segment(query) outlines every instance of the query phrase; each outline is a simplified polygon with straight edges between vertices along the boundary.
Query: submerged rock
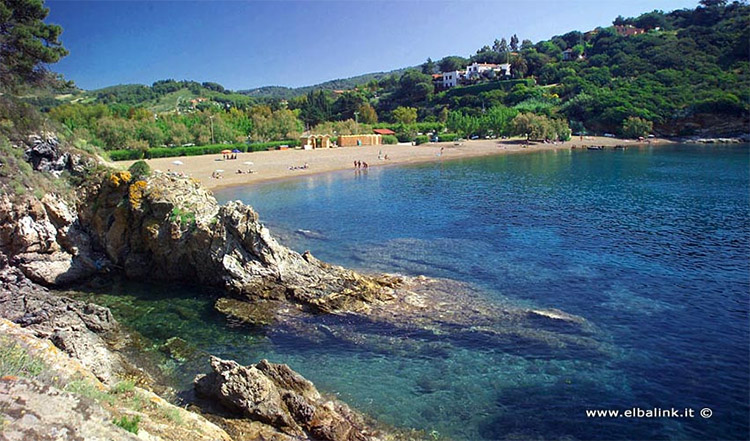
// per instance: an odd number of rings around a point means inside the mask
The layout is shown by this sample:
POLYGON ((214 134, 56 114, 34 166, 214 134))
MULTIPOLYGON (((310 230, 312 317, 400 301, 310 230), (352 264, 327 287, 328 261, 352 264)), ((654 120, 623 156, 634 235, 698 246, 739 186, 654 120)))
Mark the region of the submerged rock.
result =
POLYGON ((290 436, 300 439, 314 439, 334 441, 349 441, 370 439, 374 434, 361 417, 342 403, 324 399, 314 385, 286 365, 270 363, 264 359, 256 365, 242 366, 235 362, 212 357, 210 361, 212 370, 209 374, 196 377, 194 384, 199 396, 217 401, 232 412, 269 425, 290 436))

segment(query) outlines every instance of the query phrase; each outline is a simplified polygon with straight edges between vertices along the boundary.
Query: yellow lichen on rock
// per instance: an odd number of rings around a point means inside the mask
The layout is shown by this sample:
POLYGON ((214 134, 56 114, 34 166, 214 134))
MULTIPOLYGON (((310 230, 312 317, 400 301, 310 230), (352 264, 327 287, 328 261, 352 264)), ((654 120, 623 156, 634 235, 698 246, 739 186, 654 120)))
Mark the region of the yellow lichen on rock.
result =
POLYGON ((114 172, 110 175, 109 180, 110 184, 115 187, 119 187, 120 185, 129 183, 133 177, 129 171, 117 171, 119 172, 114 172))
POLYGON ((138 180, 130 185, 129 190, 129 200, 132 208, 136 209, 140 208, 142 203, 145 190, 147 186, 146 182, 142 180, 138 180))

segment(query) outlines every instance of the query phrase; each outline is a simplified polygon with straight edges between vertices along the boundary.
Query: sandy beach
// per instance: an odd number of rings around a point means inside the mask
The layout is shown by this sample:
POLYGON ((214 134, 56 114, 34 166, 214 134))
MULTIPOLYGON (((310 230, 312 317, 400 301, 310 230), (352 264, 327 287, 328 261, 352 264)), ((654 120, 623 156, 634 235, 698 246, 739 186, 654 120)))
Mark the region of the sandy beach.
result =
MULTIPOLYGON (((567 142, 554 144, 532 143, 527 147, 521 139, 497 140, 480 140, 424 144, 416 146, 402 144, 307 150, 297 149, 241 153, 233 160, 224 160, 221 154, 211 155, 163 158, 146 160, 153 170, 178 172, 194 178, 210 189, 249 184, 354 168, 354 161, 364 161, 370 167, 439 161, 460 158, 504 154, 515 154, 545 150, 579 148, 591 145, 610 147, 617 145, 640 145, 636 141, 602 137, 575 137, 567 142), (390 159, 377 159, 380 153, 390 159), (183 162, 179 166, 175 161, 183 162), (306 163, 307 169, 302 168, 306 163)), ((664 144, 672 141, 663 139, 652 139, 651 144, 664 144)), ((115 163, 125 169, 135 161, 125 161, 115 163)))

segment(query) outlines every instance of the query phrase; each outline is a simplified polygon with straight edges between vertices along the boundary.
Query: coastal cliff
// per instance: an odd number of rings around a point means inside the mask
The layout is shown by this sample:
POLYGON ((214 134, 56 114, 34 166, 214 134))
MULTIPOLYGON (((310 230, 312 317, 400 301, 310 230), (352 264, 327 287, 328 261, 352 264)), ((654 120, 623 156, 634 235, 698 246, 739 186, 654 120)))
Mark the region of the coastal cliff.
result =
MULTIPOLYGON (((145 386, 156 381, 121 354, 133 339, 117 324, 108 309, 58 296, 49 291, 98 278, 121 276, 140 281, 166 281, 218 288, 223 293, 214 306, 234 324, 258 326, 274 325, 272 329, 316 344, 331 339, 388 353, 414 353, 443 350, 444 345, 472 345, 479 341, 510 350, 541 345, 555 351, 573 347, 598 357, 610 354, 611 347, 597 338, 595 327, 582 318, 556 310, 543 310, 491 303, 473 287, 453 281, 390 275, 365 275, 320 261, 307 252, 300 254, 277 242, 252 208, 236 201, 220 206, 211 193, 195 181, 175 173, 129 173, 100 166, 94 174, 91 164, 84 171, 72 169, 82 161, 70 155, 64 162, 56 143, 47 142, 50 160, 29 161, 47 180, 56 171, 91 174, 72 193, 0 194, 0 266, 4 291, 0 297, 0 317, 52 345, 80 364, 85 376, 101 389, 114 388, 127 377, 145 386), (322 313, 331 318, 323 323, 313 319, 322 313)), ((256 438, 358 440, 380 436, 361 416, 340 402, 322 399, 312 385, 288 368, 265 362, 245 367, 230 361, 212 359, 212 372, 196 380, 196 392, 201 399, 217 405, 204 408, 209 418, 226 430, 212 439, 228 439, 249 430, 256 438)), ((148 425, 149 414, 139 407, 138 415, 122 411, 97 394, 103 411, 122 418, 141 417, 149 434, 159 431, 148 425)), ((67 388, 56 383, 38 385, 24 382, 11 385, 38 395, 41 387, 67 388)), ((22 419, 13 417, 11 424, 24 434, 22 419)), ((145 392, 128 390, 129 399, 145 392)))

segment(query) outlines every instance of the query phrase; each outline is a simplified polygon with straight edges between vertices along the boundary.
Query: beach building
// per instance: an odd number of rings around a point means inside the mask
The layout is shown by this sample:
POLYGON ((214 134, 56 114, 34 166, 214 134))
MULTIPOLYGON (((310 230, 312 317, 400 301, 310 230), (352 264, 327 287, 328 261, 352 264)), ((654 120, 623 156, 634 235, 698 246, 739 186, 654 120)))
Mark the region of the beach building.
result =
POLYGON ((379 134, 364 134, 362 135, 339 135, 337 143, 341 147, 349 147, 371 145, 382 145, 382 136, 379 134))
POLYGON ((300 137, 300 145, 306 150, 322 148, 330 148, 332 145, 330 139, 330 135, 317 135, 311 134, 309 135, 304 135, 300 137))

